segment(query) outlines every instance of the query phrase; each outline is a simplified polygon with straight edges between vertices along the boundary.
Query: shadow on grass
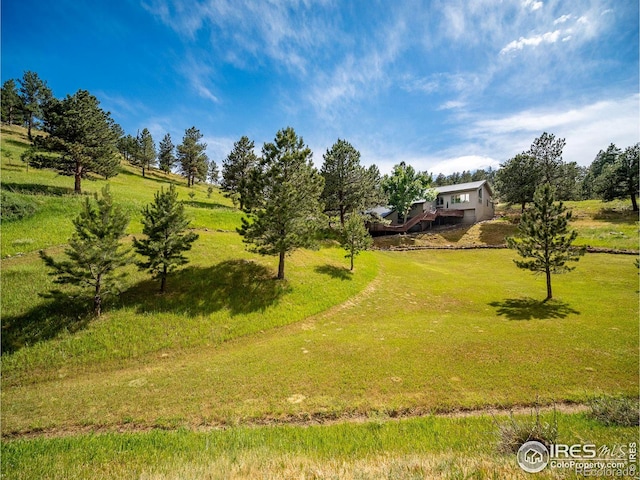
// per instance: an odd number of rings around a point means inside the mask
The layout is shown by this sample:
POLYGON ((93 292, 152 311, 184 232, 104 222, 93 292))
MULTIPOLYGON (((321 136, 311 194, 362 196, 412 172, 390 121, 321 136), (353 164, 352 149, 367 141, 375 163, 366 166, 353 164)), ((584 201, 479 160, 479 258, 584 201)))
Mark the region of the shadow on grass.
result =
POLYGON ((190 206, 196 208, 215 209, 219 210, 240 211, 235 208, 230 206, 212 202, 211 203, 191 200, 186 200, 182 202, 187 206, 190 206))
POLYGON ((15 193, 30 195, 37 195, 60 196, 75 195, 73 188, 26 183, 25 184, 19 183, 11 183, 3 182, 0 186, 1 190, 6 190, 15 193))
POLYGON ((483 223, 480 227, 480 238, 481 242, 487 245, 500 245, 506 243, 506 237, 514 235, 517 229, 516 225, 506 222, 496 222, 494 223, 483 223))
POLYGON ((501 301, 490 302, 489 305, 497 309, 498 316, 505 316, 510 320, 560 319, 564 318, 571 314, 580 314, 580 312, 572 308, 566 303, 556 300, 542 301, 526 297, 528 298, 508 299, 501 301))
POLYGON ((92 318, 90 309, 91 299, 79 297, 80 298, 58 297, 52 301, 38 305, 22 315, 12 316, 2 315, 1 344, 2 354, 15 352, 24 347, 54 338, 63 332, 73 333, 83 329, 87 326, 92 318))
POLYGON ((232 315, 244 314, 263 310, 277 303, 281 296, 289 291, 288 283, 274 279, 274 273, 265 266, 247 260, 229 260, 207 268, 191 266, 172 273, 167 278, 166 292, 162 294, 158 293, 159 281, 147 280, 139 283, 120 296, 120 302, 126 305, 135 305, 139 313, 170 312, 191 316, 206 315, 227 308, 232 315))
POLYGON ((350 270, 345 267, 340 267, 328 264, 320 266, 316 266, 314 269, 316 273, 325 274, 335 279, 346 280, 352 280, 353 274, 350 270))
MULTIPOLYGON (((2 143, 7 145, 11 145, 17 147, 24 148, 28 148, 31 144, 28 139, 24 135, 24 141, 18 140, 11 138, 6 138, 6 137, 2 139, 2 143)), ((9 130, 5 131, 5 129, 2 129, 3 133, 13 134, 11 133, 14 133, 9 130)))
POLYGON ((443 230, 438 232, 437 231, 433 233, 438 233, 446 240, 454 243, 459 242, 464 235, 466 235, 470 228, 470 226, 465 227, 457 227, 450 229, 443 230))
POLYGON ((623 209, 625 210, 603 208, 599 212, 594 215, 594 220, 598 220, 613 223, 623 223, 633 225, 639 220, 638 213, 630 209, 623 209))

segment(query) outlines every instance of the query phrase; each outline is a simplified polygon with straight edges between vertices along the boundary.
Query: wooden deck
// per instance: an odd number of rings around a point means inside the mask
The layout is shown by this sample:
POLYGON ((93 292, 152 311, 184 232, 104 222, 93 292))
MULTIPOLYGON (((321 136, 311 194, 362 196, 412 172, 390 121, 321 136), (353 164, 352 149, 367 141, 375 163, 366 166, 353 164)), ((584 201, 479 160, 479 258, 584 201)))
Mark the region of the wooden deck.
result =
POLYGON ((379 223, 373 223, 369 224, 369 232, 387 232, 404 233, 410 230, 414 226, 421 222, 432 222, 441 217, 455 217, 460 218, 464 217, 464 211, 456 209, 435 209, 437 210, 427 211, 413 217, 408 221, 401 225, 386 225, 379 223))

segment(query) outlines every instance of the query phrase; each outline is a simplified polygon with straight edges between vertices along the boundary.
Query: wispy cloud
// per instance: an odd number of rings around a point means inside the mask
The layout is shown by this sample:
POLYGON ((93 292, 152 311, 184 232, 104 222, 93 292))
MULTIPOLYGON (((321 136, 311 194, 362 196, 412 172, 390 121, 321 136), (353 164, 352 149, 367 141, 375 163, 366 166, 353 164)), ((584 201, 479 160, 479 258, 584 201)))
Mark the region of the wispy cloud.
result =
POLYGON ((525 47, 530 46, 535 47, 543 43, 553 43, 557 42, 561 34, 560 30, 555 30, 555 31, 533 36, 527 38, 521 37, 517 40, 511 42, 504 47, 499 53, 503 55, 515 50, 521 50, 525 47))
POLYGON ((524 0, 523 3, 523 7, 532 11, 535 11, 541 9, 544 5, 542 1, 530 0, 524 0))

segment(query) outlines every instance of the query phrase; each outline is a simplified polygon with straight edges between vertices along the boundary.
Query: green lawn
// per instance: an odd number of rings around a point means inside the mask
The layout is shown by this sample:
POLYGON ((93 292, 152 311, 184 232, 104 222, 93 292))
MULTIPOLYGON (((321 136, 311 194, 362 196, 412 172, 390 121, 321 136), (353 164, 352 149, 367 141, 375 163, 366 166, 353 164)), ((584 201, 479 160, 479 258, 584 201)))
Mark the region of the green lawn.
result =
MULTIPOLYGON (((517 466, 514 455, 497 454, 496 424, 507 420, 503 417, 482 416, 465 418, 426 417, 395 421, 374 420, 362 423, 343 423, 325 426, 279 426, 245 427, 197 432, 184 430, 115 434, 85 434, 64 438, 39 438, 2 443, 2 474, 11 479, 89 479, 102 478, 207 479, 260 478, 297 479, 301 478, 330 479, 397 479, 448 478, 526 479, 532 477, 517 466)), ((558 414, 559 442, 567 443, 592 442, 598 445, 610 445, 637 440, 637 430, 632 428, 604 427, 582 414, 558 414)), ((545 471, 536 475, 536 479, 575 478, 567 470, 545 471)), ((542 421, 553 421, 553 414, 544 414, 542 421)))
MULTIPOLYGON (((132 266, 123 295, 107 303, 104 316, 94 321, 87 316, 87 303, 59 303, 39 296, 54 286, 36 252, 41 248, 60 256, 82 201, 68 192, 73 180, 50 172, 27 171, 18 159, 24 138, 3 128, 2 189, 36 205, 36 211, 24 219, 2 222, 1 292, 2 333, 1 434, 38 437, 2 442, 2 473, 9 478, 216 478, 219 470, 236 477, 267 476, 337 478, 467 478, 520 478, 512 457, 499 456, 491 446, 496 427, 489 417, 462 419, 427 417, 390 422, 388 418, 483 408, 584 401, 601 394, 638 395, 638 272, 632 255, 586 254, 573 272, 553 278, 555 300, 544 303, 544 278, 516 269, 510 250, 367 252, 356 259, 356 271, 348 272, 344 252, 328 241, 317 251, 299 250, 287 259, 287 282, 274 281, 277 259, 250 254, 235 231, 242 215, 218 190, 208 199, 204 186, 196 186, 193 200, 180 177, 153 173, 145 180, 131 167, 110 181, 115 200, 133 215, 128 237, 140 235, 140 210, 162 184, 177 182, 199 238, 189 255, 191 264, 169 276, 166 296, 157 294, 158 285, 132 266), (324 427, 267 426, 274 423, 338 422, 324 427), (350 419, 374 419, 366 423, 343 423, 350 419)), ((618 207, 590 201, 573 205, 580 234, 593 227, 593 235, 580 240, 593 245, 597 237, 604 247, 637 249, 637 222, 622 202, 618 207)), ((440 234, 436 239, 407 236, 402 241, 460 245, 501 243, 515 228, 506 219, 440 234)), ((635 430, 599 427, 581 414, 562 416, 566 438, 622 442, 635 430)), ((86 191, 97 192, 105 181, 85 181, 86 191)))

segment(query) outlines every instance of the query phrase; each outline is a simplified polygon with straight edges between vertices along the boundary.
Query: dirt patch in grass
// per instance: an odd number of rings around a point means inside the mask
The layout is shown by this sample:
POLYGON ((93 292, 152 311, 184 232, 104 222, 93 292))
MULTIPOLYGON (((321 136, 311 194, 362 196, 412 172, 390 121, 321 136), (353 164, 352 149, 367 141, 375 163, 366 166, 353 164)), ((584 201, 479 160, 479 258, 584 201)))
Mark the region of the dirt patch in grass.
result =
MULTIPOLYGON (((489 407, 477 409, 459 409, 428 411, 417 409, 400 409, 381 412, 358 412, 337 414, 328 412, 306 413, 298 415, 286 415, 275 417, 250 418, 240 423, 181 424, 174 427, 155 424, 144 424, 133 421, 106 425, 82 425, 48 428, 36 428, 26 431, 7 432, 3 434, 3 440, 11 440, 41 438, 59 438, 90 434, 121 433, 142 433, 157 430, 188 430, 202 432, 225 429, 240 426, 254 427, 273 426, 313 426, 375 422, 379 423, 405 419, 431 417, 446 418, 502 417, 510 415, 529 415, 535 412, 541 413, 554 412, 565 414, 573 414, 589 412, 590 406, 580 403, 563 402, 550 405, 516 405, 509 407, 489 407)), ((286 399, 287 402, 295 404, 303 402, 307 397, 300 394, 295 394, 286 399)))

